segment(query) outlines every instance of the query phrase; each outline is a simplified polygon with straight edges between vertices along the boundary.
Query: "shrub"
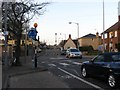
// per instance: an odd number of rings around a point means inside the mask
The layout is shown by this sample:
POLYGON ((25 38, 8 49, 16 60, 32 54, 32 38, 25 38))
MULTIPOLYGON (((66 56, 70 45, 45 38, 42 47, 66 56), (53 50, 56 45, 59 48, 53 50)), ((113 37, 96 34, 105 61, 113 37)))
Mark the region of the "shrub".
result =
POLYGON ((90 52, 94 50, 92 46, 81 46, 83 47, 79 47, 79 50, 83 52, 85 51, 90 52))

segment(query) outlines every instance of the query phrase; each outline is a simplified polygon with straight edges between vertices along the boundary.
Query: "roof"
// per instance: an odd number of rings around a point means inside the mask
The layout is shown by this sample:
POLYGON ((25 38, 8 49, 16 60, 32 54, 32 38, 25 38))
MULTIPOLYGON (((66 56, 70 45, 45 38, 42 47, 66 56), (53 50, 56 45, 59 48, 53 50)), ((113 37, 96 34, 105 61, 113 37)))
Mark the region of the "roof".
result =
POLYGON ((117 22, 105 31, 105 33, 115 30, 120 30, 119 27, 120 29, 120 21, 117 22))
POLYGON ((90 34, 92 33, 88 34, 80 38, 96 38, 96 35, 94 34, 90 34))
POLYGON ((78 40, 73 40, 74 43, 77 47, 78 40))
MULTIPOLYGON (((59 45, 63 47, 66 43, 68 40, 62 40, 62 41, 59 45)), ((73 40, 71 39, 74 43, 77 47, 77 40, 73 40)))

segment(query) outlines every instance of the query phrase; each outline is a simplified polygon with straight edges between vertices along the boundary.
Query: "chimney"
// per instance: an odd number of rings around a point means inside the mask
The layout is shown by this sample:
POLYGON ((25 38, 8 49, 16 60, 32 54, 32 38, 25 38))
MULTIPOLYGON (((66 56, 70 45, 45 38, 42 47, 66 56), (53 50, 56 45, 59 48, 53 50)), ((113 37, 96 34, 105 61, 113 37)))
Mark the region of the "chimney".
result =
POLYGON ((118 21, 120 21, 120 0, 118 3, 118 21))
POLYGON ((69 38, 71 38, 71 34, 69 34, 69 38))
POLYGON ((99 33, 97 31, 96 35, 97 39, 99 37, 99 33))

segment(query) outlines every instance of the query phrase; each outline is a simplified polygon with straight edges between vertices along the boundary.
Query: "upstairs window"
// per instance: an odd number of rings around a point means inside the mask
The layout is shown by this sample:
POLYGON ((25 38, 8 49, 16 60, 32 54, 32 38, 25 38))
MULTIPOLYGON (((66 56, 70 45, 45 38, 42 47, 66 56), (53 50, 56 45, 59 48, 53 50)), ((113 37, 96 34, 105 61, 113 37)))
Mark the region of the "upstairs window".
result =
POLYGON ((115 31, 115 37, 117 37, 117 31, 115 31))
POLYGON ((110 32, 109 34, 109 38, 113 38, 113 32, 110 32))

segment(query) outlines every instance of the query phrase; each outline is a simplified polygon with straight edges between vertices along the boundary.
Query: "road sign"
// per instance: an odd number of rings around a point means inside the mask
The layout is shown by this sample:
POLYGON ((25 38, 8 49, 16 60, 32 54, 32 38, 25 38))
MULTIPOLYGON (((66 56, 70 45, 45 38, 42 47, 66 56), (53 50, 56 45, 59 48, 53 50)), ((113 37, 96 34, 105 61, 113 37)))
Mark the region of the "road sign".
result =
POLYGON ((34 23, 34 24, 35 29, 38 25, 37 23, 34 23))
POLYGON ((37 32, 36 28, 31 28, 31 29, 28 33, 28 37, 33 39, 34 40, 35 40, 38 32, 37 32))

